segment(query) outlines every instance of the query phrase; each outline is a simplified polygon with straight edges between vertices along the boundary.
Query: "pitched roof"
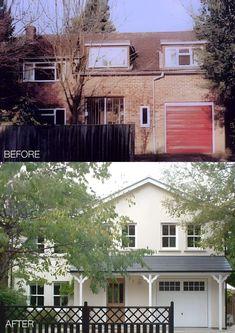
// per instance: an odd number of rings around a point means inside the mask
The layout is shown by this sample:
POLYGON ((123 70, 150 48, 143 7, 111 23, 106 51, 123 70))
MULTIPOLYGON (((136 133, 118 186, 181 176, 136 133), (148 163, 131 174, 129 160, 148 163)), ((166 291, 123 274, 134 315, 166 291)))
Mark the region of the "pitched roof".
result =
POLYGON ((105 201, 108 201, 119 197, 134 190, 143 186, 147 184, 151 184, 161 189, 169 192, 170 190, 170 186, 166 184, 151 177, 147 177, 129 185, 124 188, 113 193, 102 199, 105 201))
POLYGON ((146 272, 165 273, 169 272, 173 273, 188 272, 200 273, 203 272, 207 273, 212 272, 232 272, 232 269, 226 258, 223 256, 145 256, 144 259, 145 266, 142 267, 140 264, 135 264, 127 269, 127 272, 139 272, 143 273, 146 272))
MULTIPOLYGON (((96 43, 124 43, 125 45, 130 44, 134 48, 136 57, 133 63, 133 68, 129 72, 132 73, 144 72, 146 74, 153 74, 160 71, 159 60, 159 52, 161 49, 161 42, 194 42, 198 40, 194 32, 192 31, 178 31, 176 32, 143 32, 123 33, 113 32, 115 33, 95 34, 84 34, 80 41, 85 44, 96 43)), ((34 44, 42 45, 43 43, 57 45, 58 51, 60 56, 66 56, 66 54, 73 44, 76 50, 77 41, 77 37, 75 34, 71 35, 66 35, 59 35, 61 36, 50 35, 37 36, 35 43, 31 43, 31 47, 34 44)), ((124 72, 128 73, 129 70, 114 70, 112 71, 124 72)), ((111 73, 110 69, 101 71, 104 72, 111 73)), ((96 70, 96 74, 100 72, 96 70)), ((52 50, 50 55, 53 55, 52 50)))
MULTIPOLYGON (((224 256, 145 256, 143 260, 144 264, 143 266, 139 264, 134 264, 125 271, 128 273, 185 273, 230 273, 233 271, 230 265, 227 260, 224 256)), ((79 272, 75 267, 71 267, 69 272, 79 272)))

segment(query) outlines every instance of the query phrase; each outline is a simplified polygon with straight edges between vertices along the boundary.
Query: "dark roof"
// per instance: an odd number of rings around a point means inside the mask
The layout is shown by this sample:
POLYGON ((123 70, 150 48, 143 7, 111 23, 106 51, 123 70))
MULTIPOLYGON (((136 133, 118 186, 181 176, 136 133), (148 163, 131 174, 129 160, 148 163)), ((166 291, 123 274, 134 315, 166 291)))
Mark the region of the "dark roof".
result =
MULTIPOLYGON (((215 272, 222 273, 229 273, 233 271, 230 265, 227 260, 224 256, 144 256, 144 267, 139 264, 135 264, 127 269, 127 273, 217 273, 215 272)), ((70 272, 79 272, 75 267, 71 267, 70 272)))
POLYGON ((163 272, 178 272, 212 272, 231 272, 232 269, 226 258, 223 256, 146 256, 144 259, 145 267, 141 267, 139 264, 135 264, 126 271, 130 272, 163 272))

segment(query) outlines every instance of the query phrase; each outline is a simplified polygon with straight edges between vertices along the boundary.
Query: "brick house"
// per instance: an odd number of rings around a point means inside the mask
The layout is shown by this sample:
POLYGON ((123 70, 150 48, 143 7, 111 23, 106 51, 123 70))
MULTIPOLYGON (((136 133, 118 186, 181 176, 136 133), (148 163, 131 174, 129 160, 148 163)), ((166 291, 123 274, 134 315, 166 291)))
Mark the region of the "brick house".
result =
MULTIPOLYGON (((135 124, 135 153, 140 154, 157 153, 182 154, 219 154, 225 152, 225 133, 220 107, 215 104, 215 99, 208 89, 208 85, 198 64, 198 50, 205 47, 206 42, 197 40, 195 34, 191 31, 177 32, 125 33, 115 33, 103 35, 85 36, 84 41, 84 48, 87 55, 87 60, 82 98, 83 109, 80 113, 80 123, 87 124, 135 124)), ((64 124, 70 122, 70 113, 57 76, 57 65, 55 61, 49 61, 42 57, 37 59, 33 57, 24 61, 23 68, 23 81, 29 84, 31 90, 44 105, 41 110, 41 117, 55 124, 64 124)), ((26 34, 31 41, 36 38, 36 33, 30 26, 26 34)))

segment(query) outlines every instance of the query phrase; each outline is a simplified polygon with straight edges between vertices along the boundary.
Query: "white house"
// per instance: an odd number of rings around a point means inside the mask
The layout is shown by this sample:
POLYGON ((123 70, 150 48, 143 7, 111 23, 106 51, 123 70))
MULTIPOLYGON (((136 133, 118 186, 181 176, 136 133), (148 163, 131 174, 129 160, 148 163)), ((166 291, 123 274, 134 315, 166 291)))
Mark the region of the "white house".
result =
POLYGON ((230 274, 232 270, 225 257, 213 255, 211 250, 198 248, 198 242, 200 238, 200 228, 192 225, 186 229, 181 227, 178 220, 168 215, 162 201, 171 194, 163 184, 151 178, 146 178, 116 193, 112 197, 116 204, 116 209, 119 214, 129 216, 133 222, 128 225, 127 232, 130 248, 148 248, 154 251, 154 255, 145 257, 146 266, 142 267, 137 264, 129 268, 126 277, 118 275, 116 280, 108 283, 106 290, 102 290, 97 294, 93 294, 89 287, 89 280, 74 268, 70 269, 69 275, 53 282, 53 276, 50 277, 52 284, 41 287, 34 285, 27 288, 31 300, 34 304, 55 305, 64 305, 68 300, 59 294, 59 283, 70 280, 74 277, 74 297, 68 301, 70 305, 82 305, 85 300, 92 306, 150 306, 169 305, 172 300, 175 304, 174 321, 176 327, 216 327, 220 329, 225 326, 225 281, 230 274), (130 206, 130 197, 135 204, 130 206))

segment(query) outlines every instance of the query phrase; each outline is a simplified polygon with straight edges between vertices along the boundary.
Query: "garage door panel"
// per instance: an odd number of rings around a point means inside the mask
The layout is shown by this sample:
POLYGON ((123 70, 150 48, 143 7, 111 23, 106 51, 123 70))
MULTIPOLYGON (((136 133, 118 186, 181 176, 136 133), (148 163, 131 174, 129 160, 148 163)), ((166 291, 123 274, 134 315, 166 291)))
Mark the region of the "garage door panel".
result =
POLYGON ((160 281, 158 282, 157 297, 157 306, 165 306, 169 305, 172 300, 174 303, 174 323, 176 327, 208 327, 208 319, 207 292, 206 281, 200 280, 201 281, 189 280, 180 280, 178 279, 175 283, 174 280, 164 280, 164 282, 160 281), (178 283, 178 289, 175 288, 176 283, 178 283))
POLYGON ((213 147, 212 132, 213 134, 212 121, 212 110, 211 106, 167 106, 166 111, 166 143, 167 153, 212 153, 213 147))

